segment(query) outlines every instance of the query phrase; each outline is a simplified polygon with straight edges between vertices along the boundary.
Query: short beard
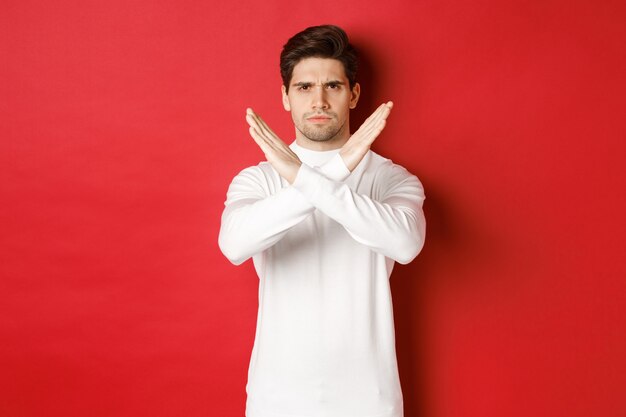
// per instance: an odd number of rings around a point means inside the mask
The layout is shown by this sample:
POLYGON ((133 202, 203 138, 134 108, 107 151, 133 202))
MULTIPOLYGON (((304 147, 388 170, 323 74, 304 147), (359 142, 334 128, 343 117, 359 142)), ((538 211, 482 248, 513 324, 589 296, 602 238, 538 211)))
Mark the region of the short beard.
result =
POLYGON ((324 142, 329 141, 335 138, 343 129, 345 125, 344 121, 344 125, 338 126, 329 126, 324 129, 317 129, 308 125, 304 124, 300 127, 296 125, 296 129, 303 135, 308 139, 315 142, 324 142))

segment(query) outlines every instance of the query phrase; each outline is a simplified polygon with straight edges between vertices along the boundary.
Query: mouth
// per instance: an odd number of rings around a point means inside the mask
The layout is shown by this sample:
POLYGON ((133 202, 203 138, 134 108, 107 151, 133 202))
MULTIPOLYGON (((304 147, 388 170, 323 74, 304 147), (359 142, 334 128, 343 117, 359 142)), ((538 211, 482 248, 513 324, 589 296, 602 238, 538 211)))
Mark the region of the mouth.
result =
POLYGON ((332 118, 328 116, 322 115, 316 115, 306 118, 307 121, 315 123, 324 123, 330 121, 332 118))

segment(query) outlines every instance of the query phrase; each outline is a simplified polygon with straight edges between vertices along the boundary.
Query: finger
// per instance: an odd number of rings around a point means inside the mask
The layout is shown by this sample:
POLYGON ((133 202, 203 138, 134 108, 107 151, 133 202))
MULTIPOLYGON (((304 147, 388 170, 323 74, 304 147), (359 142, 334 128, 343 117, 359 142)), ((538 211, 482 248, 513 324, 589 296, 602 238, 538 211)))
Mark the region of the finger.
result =
POLYGON ((261 147, 260 141, 264 142, 262 148, 267 158, 278 153, 286 154, 292 159, 297 157, 286 144, 271 131, 267 126, 263 127, 263 120, 251 109, 247 109, 246 119, 252 130, 249 132, 261 147))
POLYGON ((300 160, 296 154, 287 146, 279 140, 276 142, 268 141, 265 136, 257 131, 255 127, 251 126, 249 129, 250 134, 265 155, 267 161, 271 163, 276 160, 291 160, 300 162, 300 160))
POLYGON ((262 135, 262 130, 252 115, 248 114, 246 116, 246 121, 248 122, 249 126, 255 129, 258 134, 262 135))
POLYGON ((280 140, 276 134, 272 130, 262 118, 251 109, 248 109, 248 113, 256 123, 257 130, 269 140, 271 141, 280 140))
POLYGON ((258 119, 251 114, 246 114, 246 120, 257 136, 256 138, 265 142, 269 146, 275 149, 277 148, 277 140, 270 136, 267 132, 263 127, 259 125, 258 119))
POLYGON ((249 129, 249 133, 250 135, 257 144, 257 145, 263 149, 267 147, 266 141, 259 134, 254 127, 250 126, 249 129))
POLYGON ((368 135, 375 123, 375 121, 380 111, 381 111, 382 105, 381 105, 368 117, 354 133, 349 140, 353 142, 358 142, 360 137, 363 137, 368 135))
POLYGON ((363 125, 365 125, 373 121, 378 115, 381 112, 384 105, 385 104, 380 104, 376 109, 364 122, 363 125))
POLYGON ((248 108, 246 111, 246 115, 245 117, 248 124, 253 127, 258 127, 258 124, 255 118, 254 117, 254 113, 252 109, 248 108))
POLYGON ((377 113, 375 123, 379 122, 381 120, 385 120, 389 115, 393 106, 393 102, 389 101, 390 102, 384 103, 382 104, 377 111, 377 113))
POLYGON ((250 126, 252 126, 256 128, 257 132, 261 135, 266 135, 266 132, 262 124, 262 119, 250 108, 248 108, 246 112, 246 120, 250 126))
POLYGON ((250 126, 254 126, 259 134, 263 134, 263 130, 259 122, 259 118, 256 114, 252 109, 247 109, 246 116, 246 120, 250 126))
POLYGON ((259 132, 261 133, 263 129, 262 130, 261 120, 262 120, 252 109, 248 109, 246 117, 252 121, 258 128, 259 132))
POLYGON ((256 117, 259 124, 264 131, 269 135, 275 138, 278 138, 276 134, 273 131, 261 117, 255 114, 255 118, 256 117))
POLYGON ((372 128, 378 124, 380 120, 384 120, 388 116, 390 109, 387 102, 382 104, 378 106, 378 107, 362 125, 365 131, 371 131, 372 128))
POLYGON ((369 117, 355 133, 358 133, 358 136, 363 136, 363 138, 367 137, 373 134, 374 131, 383 119, 384 121, 386 117, 385 111, 386 109, 384 103, 369 117))
POLYGON ((386 120, 390 113, 393 104, 391 101, 383 104, 372 114, 372 119, 366 124, 364 124, 363 129, 359 129, 357 138, 355 140, 369 146, 380 134, 386 125, 386 120))
POLYGON ((366 126, 368 133, 370 133, 377 130, 381 123, 385 121, 388 117, 390 113, 393 106, 393 102, 389 102, 381 104, 373 116, 374 116, 370 123, 366 126))
POLYGON ((246 114, 246 121, 249 125, 251 127, 257 127, 257 124, 255 120, 252 115, 248 114, 246 114))
POLYGON ((249 132, 251 136, 265 155, 267 160, 268 155, 272 152, 272 148, 262 136, 256 131, 254 127, 250 127, 249 132))
POLYGON ((254 112, 250 107, 246 111, 246 120, 249 125, 250 129, 249 131, 251 135, 256 140, 261 140, 264 142, 268 142, 264 136, 263 131, 259 125, 254 112))
POLYGON ((392 110, 394 105, 392 101, 390 101, 385 104, 384 113, 384 118, 386 119, 388 117, 392 110))
POLYGON ((385 105, 382 110, 380 114, 375 123, 375 127, 379 125, 382 122, 386 121, 390 113, 391 109, 385 105))

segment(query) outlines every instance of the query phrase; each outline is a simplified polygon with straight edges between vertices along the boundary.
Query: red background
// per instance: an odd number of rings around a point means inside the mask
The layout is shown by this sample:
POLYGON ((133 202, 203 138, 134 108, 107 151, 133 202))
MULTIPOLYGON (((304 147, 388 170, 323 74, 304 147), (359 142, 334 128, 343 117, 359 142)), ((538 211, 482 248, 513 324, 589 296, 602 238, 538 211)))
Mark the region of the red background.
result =
POLYGON ((289 117, 281 108, 278 53, 288 37, 307 26, 330 22, 343 26, 363 53, 363 95, 353 128, 384 99, 396 102, 387 128, 373 148, 417 174, 426 187, 427 243, 414 263, 397 268, 392 278, 399 362, 407 417, 626 416, 625 163, 625 80, 626 8, 623 1, 426 1, 292 2, 277 0, 252 2, 156 1, 4 1, 0 7, 0 219, 0 416, 213 416, 244 416, 246 372, 254 335, 258 282, 250 262, 235 268, 218 252, 217 237, 226 188, 237 171, 263 158, 246 131, 245 108, 252 105, 288 142, 294 137, 289 117))

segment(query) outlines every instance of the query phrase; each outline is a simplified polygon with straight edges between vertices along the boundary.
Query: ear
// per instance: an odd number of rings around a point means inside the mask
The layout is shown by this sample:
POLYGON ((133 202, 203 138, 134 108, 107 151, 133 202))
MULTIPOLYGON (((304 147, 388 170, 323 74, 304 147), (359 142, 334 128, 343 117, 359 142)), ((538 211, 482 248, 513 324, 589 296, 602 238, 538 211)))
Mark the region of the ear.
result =
POLYGON ((288 94, 287 93, 286 88, 283 84, 281 87, 282 96, 282 100, 283 106, 286 111, 290 111, 291 109, 289 102, 288 94))
POLYGON ((354 109, 357 105, 358 100, 360 96, 360 85, 359 83, 355 83, 354 87, 352 88, 350 101, 349 106, 350 109, 354 109))

